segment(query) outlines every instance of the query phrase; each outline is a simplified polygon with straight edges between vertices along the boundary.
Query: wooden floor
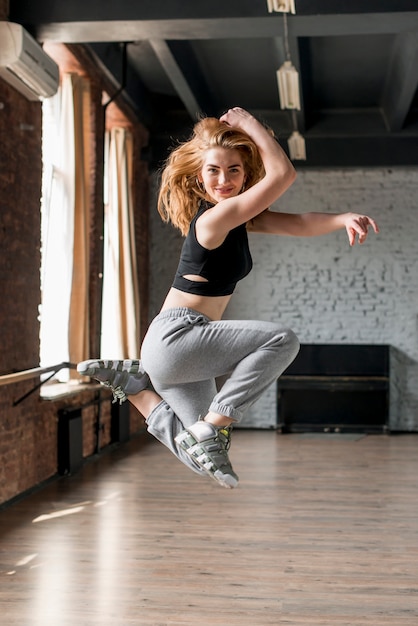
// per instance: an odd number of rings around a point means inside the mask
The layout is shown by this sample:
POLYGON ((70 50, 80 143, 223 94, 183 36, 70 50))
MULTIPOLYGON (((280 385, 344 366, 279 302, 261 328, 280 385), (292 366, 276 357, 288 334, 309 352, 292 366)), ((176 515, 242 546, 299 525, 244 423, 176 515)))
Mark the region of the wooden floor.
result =
POLYGON ((231 457, 242 482, 237 490, 227 490, 192 473, 159 444, 140 437, 86 465, 76 476, 58 479, 40 491, 0 511, 0 623, 6 626, 149 626, 181 625, 260 626, 268 625, 307 626, 418 626, 418 436, 282 435, 269 431, 234 431, 231 457))

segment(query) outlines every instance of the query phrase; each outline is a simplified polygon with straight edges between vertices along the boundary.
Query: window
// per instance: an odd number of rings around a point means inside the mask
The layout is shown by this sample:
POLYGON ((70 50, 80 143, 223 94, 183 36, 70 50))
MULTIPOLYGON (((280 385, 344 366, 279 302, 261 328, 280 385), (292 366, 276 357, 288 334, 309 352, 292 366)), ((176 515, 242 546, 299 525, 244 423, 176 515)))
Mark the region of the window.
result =
MULTIPOLYGON (((42 248, 41 274, 40 341, 40 366, 50 366, 63 362, 81 360, 85 355, 88 338, 88 289, 89 175, 88 168, 89 158, 88 114, 90 106, 89 84, 85 78, 74 74, 64 74, 60 89, 56 95, 43 103, 43 184, 41 208, 42 220, 41 244, 42 248)), ((62 370, 58 375, 59 380, 69 380, 69 370, 62 370)))
MULTIPOLYGON (((90 137, 91 96, 88 79, 73 73, 63 74, 59 93, 43 103, 43 144, 42 247, 40 325, 40 363, 44 367, 66 362, 76 363, 87 358, 101 356, 105 358, 135 358, 139 352, 139 301, 132 188, 133 137, 126 125, 116 125, 108 130, 105 137, 104 224, 103 291, 101 330, 101 354, 89 354, 90 340, 89 288, 91 172, 90 137)), ((80 380, 75 370, 62 370, 56 375, 59 381, 66 382, 71 378, 80 380)))

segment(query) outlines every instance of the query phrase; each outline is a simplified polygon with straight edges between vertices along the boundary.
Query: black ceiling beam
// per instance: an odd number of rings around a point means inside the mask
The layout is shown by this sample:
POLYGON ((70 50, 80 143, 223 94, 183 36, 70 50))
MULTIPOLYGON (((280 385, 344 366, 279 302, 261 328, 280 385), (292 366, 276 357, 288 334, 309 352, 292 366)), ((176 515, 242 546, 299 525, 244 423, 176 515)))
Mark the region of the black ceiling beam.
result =
POLYGON ((338 4, 333 0, 295 0, 296 14, 301 15, 330 14, 337 12, 343 14, 383 13, 392 12, 416 11, 416 4, 415 0, 338 0, 338 4))
MULTIPOLYGON (((35 20, 30 22, 16 16, 15 20, 24 25, 41 41, 51 40, 72 43, 80 43, 104 41, 146 40, 151 39, 177 40, 273 38, 282 30, 282 17, 276 14, 271 16, 248 19, 242 17, 218 19, 212 18, 205 19, 147 20, 122 20, 106 21, 101 20, 61 22, 35 20)), ((412 13, 370 14, 363 15, 361 21, 357 15, 295 16, 290 17, 293 35, 297 37, 322 37, 331 36, 391 34, 418 29, 418 12, 412 13)))
MULTIPOLYGON (((115 2, 103 2, 99 0, 72 0, 64 3, 53 0, 10 0, 10 20, 20 23, 41 40, 52 40, 70 43, 82 43, 104 41, 130 41, 153 38, 167 40, 219 38, 271 38, 281 31, 282 13, 268 13, 266 0, 212 0, 209 4, 192 0, 157 0, 149 1, 119 0, 115 2)), ((294 37, 407 32, 418 28, 418 18, 416 0, 338 0, 338 8, 333 0, 296 0, 297 14, 288 16, 294 37)))
POLYGON ((418 87, 418 36, 416 32, 409 32, 397 36, 393 49, 392 57, 390 62, 382 99, 382 109, 389 128, 393 133, 401 130, 408 114, 416 91, 418 87))
POLYGON ((172 53, 168 44, 165 40, 155 39, 151 39, 149 42, 162 67, 163 67, 180 99, 191 117, 194 118, 202 113, 201 106, 195 96, 193 90, 188 83, 175 57, 172 53))
POLYGON ((347 137, 331 138, 327 137, 305 138, 306 143, 307 161, 294 161, 295 169, 302 168, 377 167, 416 167, 418 160, 418 142, 416 137, 395 137, 347 137))
MULTIPOLYGON (((391 132, 387 130, 384 120, 380 112, 374 109, 365 111, 353 109, 340 111, 335 109, 328 111, 316 111, 314 122, 304 133, 305 139, 312 140, 323 138, 330 140, 337 139, 357 140, 361 138, 372 141, 378 138, 382 140, 397 140, 406 137, 413 139, 416 144, 418 154, 418 124, 409 126, 407 131, 391 132)), ((253 111, 255 116, 266 120, 278 136, 287 137, 291 131, 290 111, 273 112, 269 111, 265 113, 258 111, 253 111)))
POLYGON ((183 41, 168 41, 151 39, 149 42, 179 97, 183 103, 191 118, 195 120, 204 113, 210 115, 215 115, 216 108, 194 53, 189 42, 183 41))
MULTIPOLYGON (((150 1, 122 0, 115 2, 103 2, 103 0, 74 0, 59 3, 55 0, 10 0, 10 19, 23 18, 27 24, 60 22, 89 21, 96 21, 99 15, 102 21, 129 20, 154 20, 159 21, 161 16, 169 20, 184 19, 188 20, 221 19, 237 17, 252 18, 268 15, 267 0, 213 0, 209 2, 199 2, 195 0, 154 0, 150 1)), ((337 0, 296 0, 296 14, 300 16, 324 16, 337 13, 342 15, 416 12, 416 0, 337 0)))

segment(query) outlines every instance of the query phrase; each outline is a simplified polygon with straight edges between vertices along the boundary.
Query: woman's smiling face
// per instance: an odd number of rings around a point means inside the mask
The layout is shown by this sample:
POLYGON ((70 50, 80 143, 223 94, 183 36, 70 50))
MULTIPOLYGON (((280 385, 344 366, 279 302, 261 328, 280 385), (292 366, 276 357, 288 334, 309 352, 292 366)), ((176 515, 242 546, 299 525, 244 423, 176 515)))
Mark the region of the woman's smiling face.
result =
POLYGON ((242 191, 246 177, 243 162, 239 151, 235 149, 228 149, 220 147, 216 147, 208 150, 205 154, 201 171, 198 177, 199 182, 203 183, 205 189, 208 196, 217 203, 226 198, 236 196, 242 191))

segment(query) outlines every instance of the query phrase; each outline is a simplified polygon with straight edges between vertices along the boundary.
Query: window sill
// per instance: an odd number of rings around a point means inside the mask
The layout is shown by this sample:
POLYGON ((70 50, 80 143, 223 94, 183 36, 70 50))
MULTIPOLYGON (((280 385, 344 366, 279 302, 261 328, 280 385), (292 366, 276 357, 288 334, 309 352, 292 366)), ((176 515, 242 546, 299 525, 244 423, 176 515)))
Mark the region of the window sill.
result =
POLYGON ((44 400, 55 400, 76 395, 84 391, 90 391, 103 390, 103 386, 99 383, 84 383, 76 381, 71 381, 66 383, 60 382, 55 382, 43 385, 40 389, 40 397, 44 400))

